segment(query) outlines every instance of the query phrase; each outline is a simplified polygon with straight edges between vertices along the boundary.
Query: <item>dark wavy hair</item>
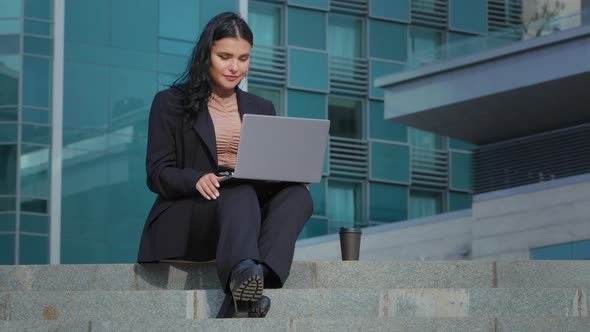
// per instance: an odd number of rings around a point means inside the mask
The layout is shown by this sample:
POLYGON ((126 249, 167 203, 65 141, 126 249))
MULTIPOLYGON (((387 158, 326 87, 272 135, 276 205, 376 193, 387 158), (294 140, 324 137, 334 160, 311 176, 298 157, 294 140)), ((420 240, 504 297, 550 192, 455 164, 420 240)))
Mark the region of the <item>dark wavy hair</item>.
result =
POLYGON ((188 112, 193 112, 199 109, 200 102, 208 99, 212 91, 212 82, 209 72, 209 68, 211 61, 211 49, 213 44, 218 40, 229 37, 232 38, 242 38, 253 45, 253 33, 247 24, 238 14, 231 12, 224 12, 213 17, 204 28, 192 52, 186 70, 171 86, 177 88, 184 92, 185 98, 184 108, 188 112))

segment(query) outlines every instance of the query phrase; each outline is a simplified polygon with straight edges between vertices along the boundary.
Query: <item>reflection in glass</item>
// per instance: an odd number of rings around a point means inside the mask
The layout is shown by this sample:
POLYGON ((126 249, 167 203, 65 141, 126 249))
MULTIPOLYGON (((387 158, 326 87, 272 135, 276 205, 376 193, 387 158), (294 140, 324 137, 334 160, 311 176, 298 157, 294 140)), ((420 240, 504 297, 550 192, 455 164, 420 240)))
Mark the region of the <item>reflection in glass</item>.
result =
POLYGON ((21 0, 2 0, 4 1, 0 1, 0 18, 16 17, 20 17, 21 0))
POLYGON ((27 195, 37 197, 49 197, 49 162, 50 152, 48 147, 28 145, 29 144, 22 144, 20 162, 20 189, 21 195, 27 195))
POLYGON ((341 227, 351 227, 360 226, 362 215, 362 187, 360 183, 337 181, 328 181, 327 215, 330 220, 330 232, 335 232, 341 227))
POLYGON ((0 212, 11 212, 16 211, 16 198, 17 197, 14 196, 10 197, 0 197, 0 212))
POLYGON ((330 127, 330 135, 333 136, 357 139, 363 139, 362 120, 362 105, 361 101, 355 100, 330 97, 329 100, 328 113, 328 117, 331 122, 330 127))
POLYGON ((256 3, 250 3, 249 8, 248 18, 249 25, 255 37, 255 43, 258 45, 273 46, 281 46, 280 8, 275 6, 256 3))
POLYGON ((363 52, 362 43, 362 20, 358 18, 336 15, 330 15, 329 20, 329 25, 328 50, 331 55, 355 58, 361 57, 363 52))
POLYGON ((416 218, 424 217, 434 215, 442 212, 442 193, 440 192, 429 191, 419 190, 411 190, 410 193, 409 215, 409 219, 416 218))
POLYGON ((248 88, 249 92, 269 100, 272 102, 278 115, 284 114, 284 111, 282 107, 281 98, 281 90, 269 89, 260 87, 252 85, 249 85, 248 88))
POLYGON ((417 64, 424 65, 442 59, 444 55, 442 49, 443 41, 444 43, 443 31, 416 27, 413 27, 410 31, 410 49, 412 62, 417 64))
POLYGON ((15 55, 0 55, 0 105, 18 105, 18 85, 20 63, 19 62, 19 57, 15 55))
POLYGON ((50 81, 51 77, 50 73, 51 69, 50 66, 51 59, 28 56, 24 56, 23 71, 23 104, 26 105, 42 107, 49 107, 50 93, 50 81))
POLYGON ((17 145, 0 145, 0 195, 16 195, 16 163, 17 145))

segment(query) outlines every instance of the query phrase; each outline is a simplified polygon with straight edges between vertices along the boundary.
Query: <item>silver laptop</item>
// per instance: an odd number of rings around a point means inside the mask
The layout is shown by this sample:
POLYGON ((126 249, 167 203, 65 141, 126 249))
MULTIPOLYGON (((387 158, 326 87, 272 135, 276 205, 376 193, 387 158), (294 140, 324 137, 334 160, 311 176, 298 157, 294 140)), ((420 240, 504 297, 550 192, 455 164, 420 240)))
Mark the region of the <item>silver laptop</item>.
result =
POLYGON ((231 173, 222 174, 226 177, 222 182, 238 179, 314 183, 321 182, 324 159, 329 132, 330 121, 326 120, 272 116, 245 114, 243 118, 235 170, 231 173))

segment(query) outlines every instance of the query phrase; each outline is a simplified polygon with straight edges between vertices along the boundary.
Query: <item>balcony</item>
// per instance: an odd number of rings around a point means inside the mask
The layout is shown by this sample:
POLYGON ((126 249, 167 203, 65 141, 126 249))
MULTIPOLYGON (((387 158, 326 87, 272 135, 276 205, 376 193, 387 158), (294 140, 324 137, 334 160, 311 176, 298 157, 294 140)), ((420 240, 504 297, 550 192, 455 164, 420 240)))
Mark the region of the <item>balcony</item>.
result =
POLYGON ((356 96, 365 97, 368 93, 368 82, 369 78, 368 71, 369 64, 367 58, 357 58, 337 56, 330 56, 329 61, 330 94, 334 94, 356 96))
POLYGON ((329 142, 329 165, 330 175, 335 176, 342 176, 356 178, 366 178, 368 175, 368 146, 367 141, 362 140, 338 137, 331 136, 329 142))
POLYGON ((410 161, 411 169, 411 181, 412 185, 439 188, 446 188, 448 184, 448 153, 447 151, 415 147, 411 147, 411 157, 410 161))

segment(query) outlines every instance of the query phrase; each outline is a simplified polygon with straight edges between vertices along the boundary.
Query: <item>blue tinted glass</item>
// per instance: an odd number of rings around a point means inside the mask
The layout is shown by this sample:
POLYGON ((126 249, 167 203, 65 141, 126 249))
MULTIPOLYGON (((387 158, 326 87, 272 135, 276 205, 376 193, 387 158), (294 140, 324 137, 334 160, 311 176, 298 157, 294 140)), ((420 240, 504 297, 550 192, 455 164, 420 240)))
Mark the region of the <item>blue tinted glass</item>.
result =
POLYGON ((22 212, 29 212, 47 214, 48 212, 48 200, 43 198, 37 198, 21 196, 20 201, 20 207, 22 212))
MULTIPOLYGON (((382 61, 376 60, 370 60, 370 81, 373 82, 376 78, 397 72, 403 69, 404 66, 400 64, 382 61)), ((384 92, 383 88, 375 87, 372 82, 370 85, 370 94, 371 98, 384 99, 384 92)))
POLYGON ((408 219, 418 218, 430 216, 437 214, 442 212, 442 193, 440 192, 425 191, 419 190, 410 190, 410 198, 408 212, 408 219))
POLYGON ((192 42, 176 41, 177 40, 159 39, 159 52, 162 53, 183 56, 181 57, 187 58, 190 56, 194 45, 192 42))
MULTIPOLYGON (((16 198, 14 197, 0 197, 0 212, 12 212, 16 211, 16 198)), ((8 215, 2 214, 0 214, 0 216, 7 216, 8 215)))
POLYGON ((184 71, 186 67, 188 59, 184 56, 168 55, 161 54, 158 59, 158 70, 165 73, 172 74, 175 78, 180 76, 184 71))
POLYGON ((410 31, 410 45, 411 61, 415 63, 424 64, 442 59, 445 55, 441 47, 443 43, 443 32, 438 30, 429 29, 418 27, 413 27, 410 31))
POLYGON ((571 260, 573 255, 572 254, 572 244, 570 243, 563 244, 531 249, 530 254, 530 258, 533 260, 571 260))
POLYGON ((49 197, 49 161, 50 153, 49 148, 45 147, 34 146, 23 144, 22 147, 20 162, 20 194, 23 195, 38 197, 49 197))
POLYGON ((28 265, 33 264, 47 264, 49 256, 49 238, 46 236, 20 235, 19 241, 20 239, 19 263, 28 265))
POLYGON ((15 259, 15 234, 0 234, 0 265, 11 265, 15 263, 14 259, 15 259))
MULTIPOLYGON (((16 215, 13 213, 0 213, 0 232, 14 232, 16 228, 16 215)), ((0 198, 0 211, 3 211, 3 206, 6 206, 6 202, 7 202, 6 198, 0 198)), ((14 202, 14 198, 12 198, 12 202, 14 202)), ((4 209, 7 210, 9 209, 4 209)))
POLYGON ((213 1, 201 0, 200 21, 201 29, 205 26, 212 17, 223 12, 229 11, 236 12, 238 11, 238 1, 234 0, 217 0, 213 1))
POLYGON ((407 219, 407 210, 408 198, 407 187, 396 185, 371 182, 369 185, 369 198, 370 196, 369 209, 370 217, 371 221, 387 222, 398 221, 407 219))
POLYGON ((361 226, 363 206, 362 205, 362 187, 360 183, 347 182, 332 180, 328 182, 327 209, 327 215, 329 219, 329 232, 336 232, 341 227, 356 227, 361 226))
POLYGON ((376 142, 371 142, 371 159, 370 163, 371 167, 371 178, 398 182, 409 183, 409 147, 404 145, 391 144, 376 142))
POLYGON ((27 33, 46 36, 51 36, 52 34, 52 25, 51 23, 35 21, 28 20, 24 20, 24 31, 27 33))
POLYGON ((281 101, 281 90, 268 89, 254 86, 248 85, 249 92, 262 97, 272 102, 274 107, 277 114, 284 114, 284 112, 281 101))
POLYGON ((464 190, 468 191, 472 189, 471 154, 464 153, 452 152, 451 155, 451 186, 453 189, 464 190))
POLYGON ((18 112, 16 108, 0 108, 0 122, 17 122, 18 120, 18 112))
MULTIPOLYGON (((53 0, 25 0, 25 17, 29 17, 47 20, 52 20, 52 8, 53 0)), ((11 1, 13 0, 8 0, 11 1)))
POLYGON ((21 126, 22 132, 22 141, 28 143, 32 143, 49 145, 51 141, 51 127, 42 125, 34 125, 24 124, 21 126))
POLYGON ((165 1, 160 0, 159 3, 159 33, 161 37, 168 37, 192 41, 196 41, 199 33, 199 17, 198 0, 187 0, 165 1))
POLYGON ((0 74, 0 105, 17 105, 18 103, 19 76, 20 68, 19 56, 9 55, 0 55, 0 68, 2 68, 2 74, 0 74))
POLYGON ((288 10, 288 43, 292 46, 298 46, 322 50, 326 50, 326 15, 324 12, 290 7, 288 10))
POLYGON ((108 67, 104 66, 89 64, 66 63, 64 74, 64 96, 63 125, 65 129, 70 128, 106 128, 108 121, 108 114, 107 110, 110 108, 108 102, 108 67), (92 76, 92 80, 87 79, 92 76))
POLYGON ((41 38, 28 36, 24 36, 24 52, 26 53, 44 55, 51 56, 52 54, 53 40, 46 38, 41 38))
POLYGON ((331 56, 332 55, 347 57, 359 57, 363 56, 363 52, 362 37, 363 33, 362 24, 362 20, 359 18, 331 15, 329 19, 328 50, 331 56))
MULTIPOLYGON (((0 20, 0 34, 4 35, 11 34, 18 34, 20 31, 20 20, 0 20)), ((25 21, 25 32, 26 30, 26 22, 30 22, 29 21, 25 21)), ((0 11, 1 13, 1 8, 0 11)))
POLYGON ((255 43, 258 45, 267 45, 272 46, 281 45, 281 36, 280 7, 258 3, 250 3, 248 9, 249 10, 248 17, 248 23, 255 37, 255 43))
MULTIPOLYGON (((16 191, 16 178, 17 150, 17 145, 0 145, 0 158, 3 162, 3 172, 0 172, 0 195, 15 195, 16 191)), ((0 129, 0 133, 2 133, 1 127, 0 129)))
POLYGON ((49 107, 50 102, 51 84, 51 60, 46 58, 40 58, 29 56, 24 56, 23 69, 23 104, 28 106, 49 107))
POLYGON ((486 9, 487 0, 454 0, 450 2, 449 13, 449 29, 457 30, 461 31, 485 34, 487 26, 486 15, 487 7, 486 9))
POLYGON ((20 50, 20 36, 15 34, 13 35, 0 35, 0 54, 7 54, 18 53, 20 50))
POLYGON ((288 71, 289 83, 289 87, 295 87, 305 89, 328 92, 328 57, 327 53, 310 51, 297 49, 289 49, 289 67, 288 71))
POLYGON ((25 122, 43 124, 51 124, 51 112, 46 110, 26 108, 22 108, 22 121, 25 122))
POLYGON ((466 150, 470 151, 476 149, 477 145, 462 141, 457 139, 449 138, 449 148, 452 149, 466 150))
POLYGON ((329 0, 288 0, 289 4, 299 5, 302 6, 320 9, 323 10, 329 10, 329 0))
POLYGON ((572 245, 572 255, 573 255, 572 259, 577 260, 590 260, 590 240, 584 240, 586 241, 582 241, 574 242, 572 245))
POLYGON ((16 123, 0 123, 0 142, 17 142, 18 136, 18 127, 16 123))
POLYGON ((149 109, 153 98, 157 90, 157 74, 153 72, 148 72, 116 68, 112 68, 109 77, 110 82, 111 116, 111 126, 118 127, 123 123, 127 124, 140 123, 146 123, 149 109))
POLYGON ((410 18, 409 16, 410 10, 409 6, 410 0, 399 0, 395 1, 389 0, 372 0, 369 2, 370 6, 370 13, 371 17, 373 17, 409 22, 410 18))
POLYGON ((314 205, 314 215, 326 215, 326 182, 324 177, 320 183, 316 183, 309 185, 309 189, 313 199, 314 205))
POLYGON ((364 114, 361 101, 341 98, 329 97, 328 106, 328 117, 330 121, 330 135, 354 139, 363 139, 363 127, 364 123, 363 118, 364 114))
POLYGON ((111 42, 112 46, 124 49, 130 49, 148 52, 157 52, 157 46, 158 25, 154 23, 158 21, 158 7, 157 0, 127 0, 125 1, 115 1, 111 2, 111 42))
POLYGON ((66 42, 65 49, 66 69, 70 63, 77 62, 98 65, 109 65, 150 70, 156 70, 158 63, 158 57, 156 53, 147 53, 138 51, 85 44, 70 43, 66 42))
POLYGON ((82 42, 100 45, 108 45, 110 42, 110 1, 82 0, 68 1, 65 7, 65 40, 82 42))
POLYGON ((22 213, 20 216, 20 230, 24 232, 30 232, 37 233, 48 234, 49 230, 48 216, 36 215, 22 213))
POLYGON ((406 61, 407 55, 407 28, 405 25, 374 20, 369 20, 370 56, 390 60, 406 61))
POLYGON ((173 81, 174 83, 178 77, 178 75, 174 75, 162 73, 158 73, 158 90, 162 90, 168 88, 172 85, 173 81))
POLYGON ((467 194, 468 193, 453 192, 449 192, 449 211, 453 211, 472 208, 471 207, 471 195, 467 194))
POLYGON ((3 0, 5 1, 0 1, 0 17, 4 18, 5 17, 20 17, 21 7, 21 1, 23 0, 3 0))
POLYGON ((407 128, 393 121, 384 119, 384 106, 383 102, 370 101, 369 106, 369 129, 371 138, 389 140, 401 142, 407 142, 407 128))
POLYGON ((328 222, 327 218, 315 218, 313 217, 308 220, 298 238, 298 240, 313 237, 320 236, 328 234, 328 222))
POLYGON ((322 94, 293 90, 289 89, 287 95, 288 106, 287 110, 287 114, 292 117, 299 117, 321 119, 327 119, 326 108, 326 96, 322 94))

